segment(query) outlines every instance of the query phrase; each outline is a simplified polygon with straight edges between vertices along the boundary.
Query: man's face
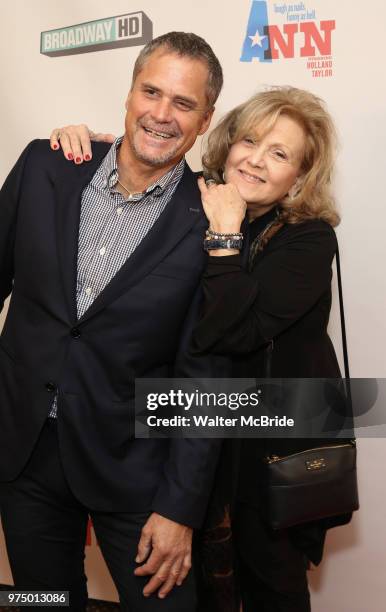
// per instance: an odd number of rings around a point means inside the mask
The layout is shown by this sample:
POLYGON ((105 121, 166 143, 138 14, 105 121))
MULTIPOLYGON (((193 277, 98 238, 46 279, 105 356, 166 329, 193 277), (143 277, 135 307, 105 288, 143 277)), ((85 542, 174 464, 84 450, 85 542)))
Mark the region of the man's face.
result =
POLYGON ((177 163, 193 145, 198 135, 203 134, 208 129, 214 109, 208 109, 206 94, 208 70, 204 62, 175 54, 164 49, 158 49, 150 56, 137 76, 126 101, 127 112, 125 122, 126 139, 129 146, 129 154, 133 162, 139 161, 151 167, 165 170, 177 163))

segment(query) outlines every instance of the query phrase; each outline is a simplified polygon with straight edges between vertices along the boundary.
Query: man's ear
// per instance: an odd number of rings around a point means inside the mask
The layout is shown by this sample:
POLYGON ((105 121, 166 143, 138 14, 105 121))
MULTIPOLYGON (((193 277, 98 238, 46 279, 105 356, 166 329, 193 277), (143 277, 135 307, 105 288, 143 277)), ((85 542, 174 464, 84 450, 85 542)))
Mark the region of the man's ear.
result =
POLYGON ((215 109, 213 106, 211 109, 209 109, 204 113, 201 126, 199 131, 198 133, 199 135, 203 135, 208 129, 210 125, 215 109))
POLYGON ((128 107, 129 99, 130 101, 131 93, 132 93, 130 89, 129 92, 126 98, 125 103, 125 108, 127 112, 128 107))

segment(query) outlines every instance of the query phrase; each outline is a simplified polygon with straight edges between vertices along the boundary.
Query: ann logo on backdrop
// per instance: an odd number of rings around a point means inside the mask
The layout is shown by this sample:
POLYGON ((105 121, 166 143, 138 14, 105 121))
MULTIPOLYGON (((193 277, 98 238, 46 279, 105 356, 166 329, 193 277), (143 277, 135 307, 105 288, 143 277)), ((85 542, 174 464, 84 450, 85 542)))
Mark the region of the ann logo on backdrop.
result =
POLYGON ((240 61, 249 62, 255 59, 261 62, 270 62, 283 59, 302 57, 308 58, 307 68, 311 70, 314 77, 327 76, 332 76, 332 35, 335 29, 335 19, 316 21, 316 10, 307 8, 303 2, 292 4, 284 2, 272 2, 272 6, 265 0, 253 0, 249 17, 240 61), (269 20, 269 11, 271 7, 270 14, 274 17, 269 20))

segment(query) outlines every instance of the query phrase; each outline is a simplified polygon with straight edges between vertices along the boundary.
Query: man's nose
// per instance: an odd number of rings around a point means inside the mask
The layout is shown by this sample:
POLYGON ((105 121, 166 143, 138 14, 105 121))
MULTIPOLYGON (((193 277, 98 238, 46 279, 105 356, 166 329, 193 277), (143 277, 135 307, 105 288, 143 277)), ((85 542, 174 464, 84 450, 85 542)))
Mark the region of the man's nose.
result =
POLYGON ((165 98, 163 98, 156 101, 152 107, 151 113, 154 120, 161 123, 165 123, 171 121, 171 104, 169 100, 165 98))

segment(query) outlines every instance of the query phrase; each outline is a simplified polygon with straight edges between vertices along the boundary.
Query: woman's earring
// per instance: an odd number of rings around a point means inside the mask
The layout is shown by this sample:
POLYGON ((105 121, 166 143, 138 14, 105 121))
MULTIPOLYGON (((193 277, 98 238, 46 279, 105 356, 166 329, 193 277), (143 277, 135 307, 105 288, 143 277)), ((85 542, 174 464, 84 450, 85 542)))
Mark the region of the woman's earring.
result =
POLYGON ((295 190, 292 188, 291 188, 288 193, 288 197, 291 201, 295 199, 296 195, 295 190))
POLYGON ((223 183, 226 183, 225 174, 225 170, 223 170, 221 174, 221 177, 223 181, 223 183))
POLYGON ((295 181, 295 182, 289 190, 288 193, 288 197, 290 200, 294 200, 296 198, 300 191, 301 187, 301 183, 298 177, 295 181))

